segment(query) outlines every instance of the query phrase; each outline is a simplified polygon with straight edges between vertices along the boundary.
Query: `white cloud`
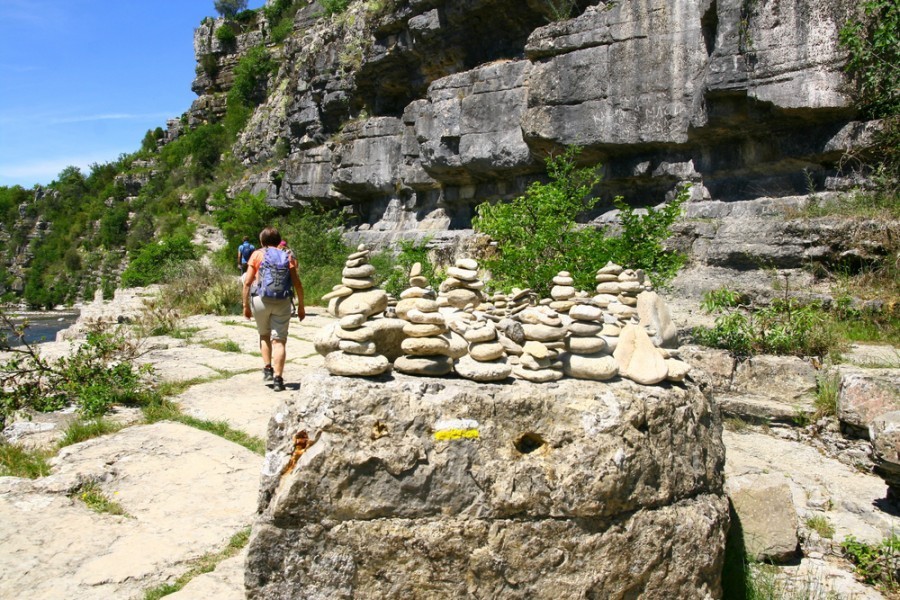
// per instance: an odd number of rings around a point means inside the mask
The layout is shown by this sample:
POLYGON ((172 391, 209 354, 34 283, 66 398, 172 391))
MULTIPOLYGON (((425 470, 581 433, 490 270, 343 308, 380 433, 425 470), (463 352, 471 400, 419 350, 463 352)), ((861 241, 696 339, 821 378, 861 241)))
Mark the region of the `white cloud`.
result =
POLYGON ((172 117, 172 113, 157 112, 153 113, 135 114, 131 113, 116 113, 85 115, 75 115, 67 117, 57 117, 49 118, 48 122, 52 124, 78 123, 87 122, 113 120, 135 120, 166 119, 172 117))

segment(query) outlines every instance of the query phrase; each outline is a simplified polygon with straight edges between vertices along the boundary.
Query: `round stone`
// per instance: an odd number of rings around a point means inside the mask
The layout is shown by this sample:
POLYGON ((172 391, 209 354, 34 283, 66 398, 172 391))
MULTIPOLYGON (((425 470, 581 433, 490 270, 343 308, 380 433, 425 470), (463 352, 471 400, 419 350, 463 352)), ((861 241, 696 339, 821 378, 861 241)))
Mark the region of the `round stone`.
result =
POLYGON ((621 293, 632 295, 636 295, 644 290, 643 285, 637 281, 620 281, 618 284, 620 292, 621 293))
POLYGON ((362 314, 369 317, 382 312, 387 308, 388 300, 387 294, 384 290, 378 289, 369 289, 371 290, 358 291, 348 296, 334 299, 334 315, 340 318, 347 315, 354 314, 362 314))
POLYGON ((366 258, 357 258, 357 259, 345 261, 345 267, 349 268, 353 268, 358 267, 364 265, 368 262, 366 258))
POLYGON ((618 275, 618 280, 621 282, 639 282, 639 277, 635 270, 630 269, 626 269, 618 275))
POLYGON ((461 258, 455 261, 455 266, 461 269, 472 271, 477 271, 478 267, 477 261, 471 258, 461 258))
POLYGON ((431 291, 425 288, 414 286, 409 288, 408 288, 401 292, 400 297, 401 299, 414 298, 419 298, 432 297, 433 295, 431 291))
POLYGON ((371 278, 371 276, 375 274, 375 267, 370 264, 366 264, 356 267, 345 267, 342 271, 342 277, 346 278, 361 279, 366 279, 371 278))
POLYGON ((380 375, 390 368, 390 363, 384 355, 366 356, 346 353, 341 351, 334 351, 325 356, 325 367, 332 375, 347 376, 359 376, 363 377, 380 375))
POLYGON ((422 273, 422 265, 420 262, 416 262, 410 267, 409 277, 412 278, 420 276, 422 273))
POLYGON ((605 351, 607 347, 605 340, 601 337, 571 337, 566 339, 566 349, 572 353, 586 355, 598 353, 605 351))
POLYGON ((566 332, 564 328, 560 327, 553 327, 541 324, 524 324, 523 327, 526 339, 543 342, 562 340, 566 332))
POLYGON ((579 321, 575 321, 568 326, 568 330, 573 336, 582 337, 588 337, 598 335, 602 330, 604 326, 597 322, 579 321))
POLYGON ((537 370, 548 369, 552 361, 550 358, 544 358, 538 359, 527 353, 524 353, 519 356, 519 363, 522 368, 530 370, 537 370))
POLYGON ((598 273, 605 274, 612 274, 617 275, 623 272, 624 268, 618 265, 611 261, 609 261, 604 267, 598 270, 598 273))
POLYGON ((414 276, 409 278, 409 285, 413 287, 424 288, 428 288, 429 282, 427 278, 423 276, 414 276))
POLYGON ((334 298, 339 298, 348 296, 353 293, 353 289, 343 285, 338 285, 330 292, 324 295, 322 298, 323 301, 328 301, 334 298))
POLYGON ((503 347, 506 354, 516 356, 522 355, 524 351, 523 347, 509 338, 505 335, 498 335, 498 341, 503 347))
POLYGON ((413 308, 406 313, 407 320, 414 324, 425 324, 445 326, 445 317, 439 312, 435 311, 431 312, 424 312, 415 308, 413 308))
POLYGON ((457 359, 468 354, 468 344, 463 337, 451 331, 439 336, 448 341, 449 347, 447 354, 453 359, 457 359))
POLYGON ((599 307, 587 304, 575 304, 569 311, 569 316, 573 319, 584 321, 597 321, 602 319, 602 309, 599 307))
POLYGON ((362 314, 355 314, 353 315, 348 315, 340 319, 339 325, 342 329, 347 330, 355 329, 361 327, 366 321, 366 316, 362 314))
POLYGON ((463 334, 464 338, 471 343, 490 342, 495 340, 497 336, 497 331, 495 326, 491 323, 486 323, 480 327, 469 327, 463 334))
POLYGON ((477 270, 464 269, 457 267, 449 267, 447 270, 447 275, 456 279, 469 282, 477 280, 478 278, 477 270))
POLYGON ((550 308, 559 313, 567 313, 575 303, 571 300, 556 300, 548 304, 550 308))
POLYGON ((575 378, 602 381, 610 379, 614 377, 618 374, 618 365, 616 361, 612 356, 607 354, 601 355, 589 355, 585 356, 574 354, 565 353, 560 357, 563 364, 563 370, 565 374, 575 378))
POLYGON ((469 356, 476 361, 490 361, 498 359, 504 356, 504 352, 503 345, 498 342, 487 342, 485 343, 471 344, 469 348, 469 356))
POLYGON ((474 291, 462 288, 459 289, 451 290, 444 295, 449 305, 461 309, 470 304, 474 305, 480 302, 480 294, 474 291))
POLYGON ((453 277, 448 277, 442 281, 439 287, 439 291, 443 293, 446 292, 463 287, 466 283, 462 281, 453 277))
POLYGON ((423 312, 436 312, 438 309, 438 304, 435 300, 426 298, 407 298, 398 301, 395 310, 398 318, 404 319, 408 320, 408 312, 413 309, 423 312))
POLYGON ((394 370, 406 374, 424 376, 442 376, 447 374, 453 369, 453 360, 448 356, 435 356, 425 357, 401 356, 394 361, 394 370))
POLYGON ((449 355, 449 341, 441 337, 409 337, 402 342, 401 348, 407 355, 416 356, 449 355))
POLYGON ((335 329, 335 333, 340 340, 348 340, 356 342, 363 342, 370 341, 373 337, 374 334, 372 330, 366 327, 362 327, 348 330, 339 327, 335 329))
POLYGON ((486 362, 480 362, 469 356, 463 356, 454 363, 454 369, 461 377, 480 382, 500 381, 509 377, 512 371, 512 367, 505 358, 486 362))
POLYGON ((683 382, 690 371, 690 365, 687 363, 677 359, 670 358, 665 360, 667 368, 667 380, 675 382, 683 382))
POLYGON ((369 250, 363 249, 359 251, 352 254, 347 257, 347 261, 350 261, 358 259, 366 259, 369 255, 369 250))
POLYGON ((371 278, 354 278, 342 277, 342 284, 354 290, 366 290, 375 286, 375 281, 371 278))
POLYGON ((340 350, 349 354, 371 356, 377 355, 377 347, 374 341, 359 342, 348 340, 341 340, 339 343, 339 348, 340 350))
POLYGON ((600 283, 604 283, 609 282, 618 281, 618 277, 613 274, 597 274, 595 277, 595 282, 600 283))
POLYGON ((617 281, 613 281, 609 282, 604 282, 597 285, 595 289, 598 294, 609 294, 615 296, 620 293, 620 283, 617 281))
POLYGON ((447 327, 442 325, 430 324, 424 324, 408 323, 403 327, 403 331, 408 337, 420 338, 437 336, 447 331, 447 327))
POLYGON ((545 383, 561 379, 564 375, 562 371, 550 369, 531 370, 518 367, 513 368, 513 375, 518 378, 535 383, 545 383))
POLYGON ((633 296, 628 296, 621 293, 618 297, 619 302, 628 306, 636 307, 638 303, 637 297, 633 296))
POLYGON ((548 358, 549 354, 549 350, 543 343, 536 341, 527 341, 523 347, 523 352, 524 352, 538 359, 548 358))

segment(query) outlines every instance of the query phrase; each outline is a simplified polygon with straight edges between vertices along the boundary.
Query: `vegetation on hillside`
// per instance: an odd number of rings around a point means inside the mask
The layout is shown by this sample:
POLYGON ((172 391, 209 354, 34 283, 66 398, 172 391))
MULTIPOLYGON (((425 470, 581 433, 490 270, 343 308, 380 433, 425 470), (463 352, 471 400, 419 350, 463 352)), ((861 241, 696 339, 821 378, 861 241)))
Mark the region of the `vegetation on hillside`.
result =
POLYGON ((618 231, 603 230, 580 222, 599 200, 590 193, 600 180, 597 166, 577 168, 576 161, 581 149, 571 146, 566 152, 546 159, 548 183, 534 182, 524 195, 507 203, 484 203, 478 206, 473 225, 476 230, 489 236, 496 245, 496 253, 484 260, 484 267, 491 272, 494 286, 507 290, 514 286, 529 287, 545 297, 549 296, 553 277, 560 271, 571 271, 578 289, 593 290, 595 273, 609 261, 631 268, 645 269, 656 285, 663 285, 671 279, 683 263, 683 257, 665 248, 665 242, 687 196, 686 188, 675 199, 659 208, 650 208, 638 211, 617 197, 615 204, 619 211, 620 226, 618 231))

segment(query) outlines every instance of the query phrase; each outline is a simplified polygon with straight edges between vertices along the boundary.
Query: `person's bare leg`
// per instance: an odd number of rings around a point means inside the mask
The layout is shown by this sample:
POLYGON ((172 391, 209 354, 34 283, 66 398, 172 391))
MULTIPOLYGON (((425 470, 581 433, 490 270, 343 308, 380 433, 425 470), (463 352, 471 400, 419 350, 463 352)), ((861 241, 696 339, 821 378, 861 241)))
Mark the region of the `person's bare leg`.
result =
POLYGON ((270 336, 266 335, 267 336, 260 336, 260 351, 264 362, 264 366, 272 364, 272 344, 270 336))
POLYGON ((284 367, 286 360, 286 340, 275 339, 271 341, 272 353, 272 364, 275 377, 281 377, 283 372, 284 367))

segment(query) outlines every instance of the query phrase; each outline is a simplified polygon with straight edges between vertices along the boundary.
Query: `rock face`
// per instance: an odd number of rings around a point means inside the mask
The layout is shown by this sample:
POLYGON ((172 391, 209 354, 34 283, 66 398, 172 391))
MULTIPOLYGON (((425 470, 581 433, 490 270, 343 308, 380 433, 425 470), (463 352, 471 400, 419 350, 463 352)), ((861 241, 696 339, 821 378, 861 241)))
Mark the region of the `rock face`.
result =
POLYGON ((611 384, 568 380, 552 385, 521 382, 505 385, 396 376, 383 384, 355 378, 337 380, 320 371, 304 378, 300 393, 277 411, 271 422, 257 520, 251 536, 245 582, 249 598, 293 598, 299 588, 309 598, 601 597, 606 598, 717 598, 721 596, 720 575, 729 514, 722 492, 723 451, 719 415, 695 386, 646 389, 626 381, 611 384))
POLYGON ((754 560, 762 562, 783 562, 796 556, 799 542, 797 533, 798 527, 798 517, 793 502, 787 478, 781 474, 749 474, 729 478, 726 484, 726 490, 737 517, 737 522, 733 522, 732 526, 740 527, 747 555, 754 560))
MULTIPOLYGON (((841 70, 843 57, 836 34, 855 7, 851 1, 796 0, 748 5, 740 0, 670 0, 654 3, 578 3, 570 18, 551 22, 546 2, 513 3, 507 0, 403 2, 391 13, 370 3, 351 6, 345 19, 319 19, 313 3, 297 11, 293 35, 282 44, 267 44, 269 54, 281 65, 258 89, 262 101, 234 150, 248 166, 278 162, 246 180, 244 188, 266 192, 270 203, 291 207, 319 201, 353 206, 358 225, 375 240, 391 231, 432 231, 469 227, 474 205, 484 200, 514 197, 543 172, 545 154, 575 143, 584 147, 584 159, 605 164, 603 195, 621 194, 634 203, 656 202, 682 180, 694 183, 694 198, 735 200, 768 194, 782 196, 807 190, 809 176, 821 187, 844 149, 860 143, 865 127, 855 125, 841 70), (277 157, 276 139, 287 153, 277 157)), ((273 26, 261 17, 241 25, 235 46, 227 49, 215 38, 222 21, 206 21, 194 35, 199 75, 192 88, 200 95, 188 115, 190 124, 221 118, 236 63, 251 46, 267 43, 273 26)))

